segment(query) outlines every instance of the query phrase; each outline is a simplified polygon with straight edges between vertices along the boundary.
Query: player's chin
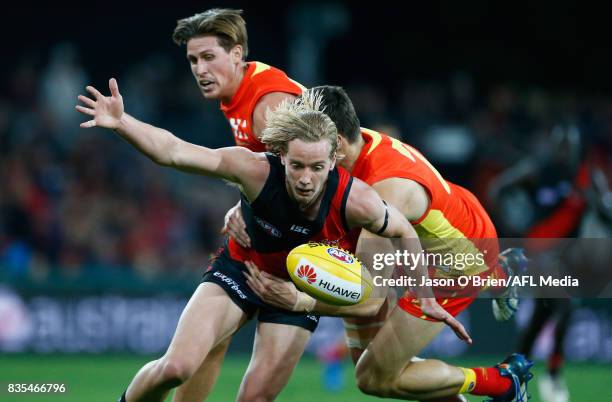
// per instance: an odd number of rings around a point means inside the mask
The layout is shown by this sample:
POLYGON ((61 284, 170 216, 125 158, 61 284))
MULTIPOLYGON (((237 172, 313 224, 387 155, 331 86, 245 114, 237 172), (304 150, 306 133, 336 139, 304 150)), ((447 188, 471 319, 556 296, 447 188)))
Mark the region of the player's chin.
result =
POLYGON ((206 89, 201 89, 201 92, 205 99, 211 100, 215 100, 219 99, 219 91, 217 90, 212 89, 204 90, 206 89))
POLYGON ((299 202, 307 202, 311 201, 314 197, 314 191, 304 191, 296 190, 294 193, 299 202))

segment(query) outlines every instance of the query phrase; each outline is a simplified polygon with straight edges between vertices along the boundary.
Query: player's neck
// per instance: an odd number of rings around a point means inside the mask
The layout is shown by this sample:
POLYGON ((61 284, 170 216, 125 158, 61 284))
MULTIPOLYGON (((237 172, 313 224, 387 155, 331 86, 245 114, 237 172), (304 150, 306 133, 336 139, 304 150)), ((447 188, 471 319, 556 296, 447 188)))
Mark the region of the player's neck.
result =
POLYGON ((350 172, 353 168, 356 161, 359 157, 361 153, 363 147, 365 143, 360 135, 354 143, 348 145, 345 150, 345 155, 342 162, 342 166, 350 172))

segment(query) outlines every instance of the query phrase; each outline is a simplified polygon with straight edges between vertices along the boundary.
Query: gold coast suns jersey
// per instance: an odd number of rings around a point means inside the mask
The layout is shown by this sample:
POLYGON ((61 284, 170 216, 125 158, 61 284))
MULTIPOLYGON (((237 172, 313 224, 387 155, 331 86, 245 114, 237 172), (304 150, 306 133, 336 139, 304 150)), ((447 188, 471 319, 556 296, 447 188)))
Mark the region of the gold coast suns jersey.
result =
POLYGON ((403 178, 412 180, 423 186, 430 196, 430 205, 421 217, 411 222, 420 238, 425 252, 459 255, 476 255, 480 252, 482 263, 475 261, 459 270, 445 265, 436 268, 434 275, 439 277, 480 274, 494 267, 497 262, 498 248, 497 234, 494 225, 483 207, 472 193, 462 187, 445 180, 431 164, 418 150, 396 139, 372 130, 362 128, 361 131, 365 144, 360 155, 354 164, 351 174, 370 185, 388 178, 403 178))
POLYGON ((256 105, 263 95, 274 92, 282 92, 299 96, 305 88, 298 83, 292 80, 281 70, 260 62, 249 62, 243 79, 236 93, 228 104, 221 103, 220 107, 231 127, 236 145, 245 147, 255 152, 264 152, 267 148, 253 135, 253 125, 252 116, 256 105))

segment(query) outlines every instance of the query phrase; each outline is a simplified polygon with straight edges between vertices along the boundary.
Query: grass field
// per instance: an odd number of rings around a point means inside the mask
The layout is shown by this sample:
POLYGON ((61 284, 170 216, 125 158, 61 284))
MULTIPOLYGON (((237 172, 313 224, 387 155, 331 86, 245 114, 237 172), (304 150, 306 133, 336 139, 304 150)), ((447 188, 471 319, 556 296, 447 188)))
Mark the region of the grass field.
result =
MULTIPOLYGON (((90 402, 115 402, 133 375, 149 359, 145 357, 119 356, 33 356, 1 355, 0 360, 0 402, 28 402, 32 401, 71 402, 83 401, 90 402), (68 391, 64 394, 58 395, 8 394, 6 385, 13 382, 26 383, 37 383, 60 382, 66 384, 68 391)), ((346 385, 342 391, 333 394, 324 390, 321 384, 319 363, 311 359, 303 359, 286 388, 277 400, 283 402, 353 402, 381 400, 361 394, 354 385, 351 368, 347 361, 344 374, 346 385)), ((568 365, 565 370, 566 379, 571 392, 572 402, 603 402, 612 401, 612 365, 579 363, 568 365)), ((233 402, 241 378, 247 364, 247 360, 239 357, 230 357, 225 361, 220 378, 209 400, 216 402, 233 402)), ((452 363, 469 367, 488 364, 493 359, 460 359, 452 363)), ((536 385, 530 388, 533 401, 539 401, 536 385)), ((471 396, 470 401, 480 401, 485 398, 471 396)), ((536 367, 535 374, 541 373, 541 364, 536 367)))

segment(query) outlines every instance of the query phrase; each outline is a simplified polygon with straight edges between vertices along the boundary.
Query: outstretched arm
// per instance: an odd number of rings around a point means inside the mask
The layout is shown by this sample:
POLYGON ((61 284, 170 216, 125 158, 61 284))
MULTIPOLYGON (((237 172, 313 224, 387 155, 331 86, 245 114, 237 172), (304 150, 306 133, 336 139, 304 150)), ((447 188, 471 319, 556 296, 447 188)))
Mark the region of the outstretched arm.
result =
MULTIPOLYGON (((367 230, 362 237, 377 237, 373 234, 388 238, 399 238, 402 249, 416 255, 423 252, 417 235, 414 229, 403 213, 390 204, 385 205, 377 192, 358 179, 355 178, 347 204, 347 219, 350 226, 357 226, 367 230)), ((416 290, 423 313, 450 326, 459 338, 469 343, 473 342, 463 325, 439 305, 433 295, 431 289, 421 286, 416 290)), ((428 276, 427 266, 418 262, 415 267, 411 268, 417 276, 428 276)), ((414 204, 422 206, 422 201, 414 204)))
POLYGON ((114 130, 124 139, 155 162, 161 165, 173 167, 185 171, 223 178, 242 185, 246 188, 254 187, 251 182, 267 175, 268 171, 267 162, 261 156, 241 147, 233 147, 217 149, 211 149, 186 142, 177 137, 168 131, 145 123, 125 113, 123 101, 117 82, 114 78, 109 81, 110 96, 105 96, 92 86, 86 88, 92 97, 79 95, 78 99, 84 104, 75 106, 78 111, 93 119, 80 124, 82 128, 100 127, 114 130))

